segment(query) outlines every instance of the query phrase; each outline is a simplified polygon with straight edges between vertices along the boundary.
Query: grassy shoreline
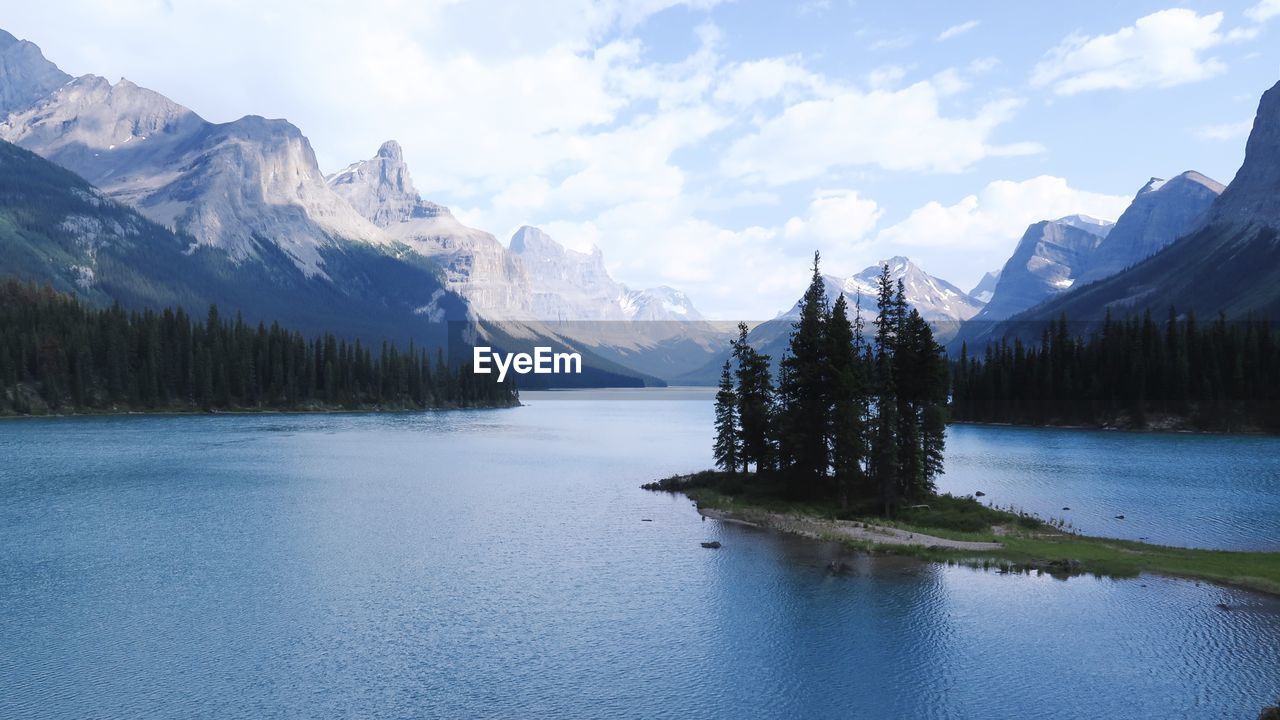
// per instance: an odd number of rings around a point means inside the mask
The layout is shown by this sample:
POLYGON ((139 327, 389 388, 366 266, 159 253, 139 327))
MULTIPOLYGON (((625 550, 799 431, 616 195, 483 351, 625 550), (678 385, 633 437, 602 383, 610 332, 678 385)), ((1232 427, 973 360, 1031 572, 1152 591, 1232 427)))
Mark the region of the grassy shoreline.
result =
POLYGON ((1133 541, 1068 533, 1028 515, 992 509, 972 498, 936 497, 929 508, 895 521, 843 512, 834 507, 754 494, 740 483, 724 482, 720 473, 702 473, 690 476, 678 476, 643 486, 648 490, 682 493, 694 501, 702 513, 785 532, 841 542, 867 552, 903 555, 925 560, 1012 572, 1043 572, 1058 576, 1086 574, 1116 578, 1133 578, 1145 573, 1211 582, 1280 596, 1280 552, 1239 552, 1168 547, 1133 541), (878 542, 875 533, 891 533, 897 536, 878 542), (902 541, 903 531, 915 541, 902 541))

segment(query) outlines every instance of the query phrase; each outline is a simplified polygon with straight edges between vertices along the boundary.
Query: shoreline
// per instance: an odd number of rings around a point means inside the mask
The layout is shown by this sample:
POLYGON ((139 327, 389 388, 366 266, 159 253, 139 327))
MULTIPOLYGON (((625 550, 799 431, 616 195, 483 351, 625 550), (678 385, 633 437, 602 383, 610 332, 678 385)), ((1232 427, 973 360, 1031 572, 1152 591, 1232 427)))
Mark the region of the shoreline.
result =
POLYGON ((97 412, 50 413, 40 414, 0 414, 0 421, 35 419, 71 419, 109 417, 189 417, 297 415, 330 415, 405 414, 467 410, 499 410, 523 407, 524 403, 518 401, 508 405, 462 406, 447 406, 424 408, 379 408, 375 407, 357 408, 281 409, 266 408, 258 410, 250 409, 220 410, 105 410, 97 412))
POLYGON ((720 509, 697 507, 699 514, 710 519, 764 529, 770 529, 814 540, 826 541, 830 540, 877 545, 915 547, 930 549, 983 552, 1002 549, 1002 545, 994 541, 976 541, 952 539, 880 525, 856 521, 827 520, 823 518, 767 512, 760 515, 752 515, 751 519, 720 509))
POLYGON ((1254 429, 1226 430, 1209 430, 1175 427, 1145 427, 1141 428, 1103 425, 1057 424, 1027 424, 1007 422, 999 422, 964 420, 949 420, 948 426, 957 425, 986 427, 1058 430, 1080 430, 1100 432, 1113 432, 1143 434, 1224 436, 1280 437, 1280 433, 1275 433, 1254 429))
POLYGON ((764 505, 722 494, 710 488, 656 489, 650 485, 650 491, 679 493, 693 501, 700 516, 780 532, 816 541, 834 541, 863 552, 911 557, 924 561, 957 564, 1003 572, 1046 573, 1063 579, 1078 575, 1129 579, 1148 574, 1212 583, 1280 598, 1280 552, 1247 552, 1183 548, 1063 532, 1047 525, 1034 529, 1018 526, 1011 514, 1010 522, 991 526, 987 532, 973 533, 909 525, 880 519, 838 519, 812 507, 764 505))

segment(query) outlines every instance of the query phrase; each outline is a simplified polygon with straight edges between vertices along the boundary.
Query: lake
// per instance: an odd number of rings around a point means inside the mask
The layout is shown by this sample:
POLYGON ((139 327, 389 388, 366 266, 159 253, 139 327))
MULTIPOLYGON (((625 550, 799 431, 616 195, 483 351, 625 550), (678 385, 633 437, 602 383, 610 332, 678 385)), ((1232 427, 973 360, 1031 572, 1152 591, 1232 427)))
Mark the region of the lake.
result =
MULTIPOLYGON (((1058 580, 851 554, 836 546, 700 519, 686 499, 638 490, 641 482, 710 464, 711 390, 668 389, 524 394, 527 407, 506 410, 376 415, 290 415, 26 419, 0 422, 0 717, 73 718, 95 717, 912 718, 1250 717, 1280 697, 1280 601, 1259 594, 1168 578, 1058 580), (840 556, 853 572, 833 577, 825 565, 840 556)), ((1260 438, 1126 434, 965 426, 952 428, 943 488, 1058 516, 1070 505, 1074 524, 1090 532, 1215 547, 1280 548, 1276 440, 1260 438)))

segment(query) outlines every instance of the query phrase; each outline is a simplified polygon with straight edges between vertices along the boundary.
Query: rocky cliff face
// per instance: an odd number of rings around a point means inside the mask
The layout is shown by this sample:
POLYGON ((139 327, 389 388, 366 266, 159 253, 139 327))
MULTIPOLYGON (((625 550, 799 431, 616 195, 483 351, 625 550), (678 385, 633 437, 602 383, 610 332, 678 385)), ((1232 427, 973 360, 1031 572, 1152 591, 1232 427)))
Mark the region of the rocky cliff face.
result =
POLYGON ((626 288, 612 279, 605 267, 601 251, 596 247, 589 253, 582 253, 565 248, 540 229, 526 226, 519 229, 511 238, 510 247, 529 277, 532 291, 532 305, 535 315, 540 319, 551 321, 611 321, 628 319, 622 310, 627 293, 626 288))
POLYGON ((0 29, 0 120, 13 111, 26 108, 73 79, 44 57, 37 46, 27 41, 20 40, 0 29))
POLYGON ((974 317, 975 321, 1001 320, 1034 306, 1055 295, 1070 289, 1078 280, 1090 257, 1106 237, 1110 224, 1078 223, 1074 216, 1053 221, 1043 221, 1031 225, 1020 240, 1012 256, 1002 269, 991 299, 974 317))
POLYGON ((1280 229, 1280 82, 1265 92, 1260 101, 1254 123, 1246 145, 1245 160, 1235 177, 1205 216, 1204 225, 1216 224, 1242 228, 1263 226, 1280 229))
POLYGON ((448 211, 442 206, 424 200, 415 187, 408 167, 403 158, 403 151, 398 142, 391 140, 381 145, 373 158, 354 163, 327 178, 328 185, 358 212, 378 226, 385 228, 416 219, 431 218, 448 211))
POLYGON ((469 300, 478 312, 490 319, 529 319, 536 316, 528 279, 522 266, 492 234, 463 225, 443 206, 424 200, 414 185, 400 145, 394 141, 387 141, 372 158, 355 163, 327 178, 328 186, 358 212, 393 238, 434 261, 444 270, 448 286, 469 300))
POLYGON ((238 261, 275 252, 262 243, 273 244, 309 275, 322 274, 321 248, 345 240, 385 245, 387 238, 327 188, 309 142, 296 127, 284 121, 251 116, 226 124, 213 124, 163 96, 124 80, 114 84, 89 74, 60 87, 26 108, 11 113, 0 127, 0 137, 39 154, 86 178, 113 198, 137 207, 149 218, 191 235, 198 244, 224 249, 238 261))
POLYGON ((1076 281, 1076 285, 1082 285, 1112 276, 1156 253, 1193 229, 1224 188, 1221 184, 1195 171, 1188 171, 1166 181, 1154 177, 1142 188, 1097 249, 1087 260, 1087 265, 1076 281))

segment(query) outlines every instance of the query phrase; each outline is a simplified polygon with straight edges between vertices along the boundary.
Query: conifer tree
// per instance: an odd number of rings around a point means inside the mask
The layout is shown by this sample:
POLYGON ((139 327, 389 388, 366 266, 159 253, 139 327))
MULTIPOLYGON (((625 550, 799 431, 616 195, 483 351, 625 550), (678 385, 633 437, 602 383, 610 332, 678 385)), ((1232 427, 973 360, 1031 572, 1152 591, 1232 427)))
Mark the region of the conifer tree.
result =
POLYGON ((713 450, 716 463, 719 468, 730 473, 736 473, 739 466, 740 444, 738 421, 738 399, 734 387, 730 361, 726 360, 723 366, 715 402, 715 441, 713 450))
POLYGON ((780 458, 786 463, 799 494, 813 496, 820 494, 826 478, 829 461, 828 436, 830 421, 830 394, 826 331, 828 311, 825 287, 820 271, 820 255, 815 251, 810 284, 800 302, 799 317, 793 324, 787 353, 782 360, 778 391, 780 409, 778 427, 778 450, 780 458))
POLYGON ((747 343, 748 328, 745 323, 739 323, 739 337, 733 344, 733 352, 737 365, 736 373, 739 423, 740 427, 742 465, 745 470, 749 463, 754 463, 757 471, 772 469, 775 455, 774 448, 774 391, 768 356, 762 355, 747 343))
POLYGON ((851 498, 868 494, 871 489, 867 485, 864 466, 867 450, 866 427, 867 399, 866 377, 860 308, 856 312, 853 323, 849 319, 846 299, 842 293, 836 300, 826 326, 826 341, 828 362, 826 386, 829 390, 830 406, 828 435, 830 439, 830 459, 837 498, 843 508, 849 508, 851 498))
POLYGON ((11 281, 0 283, 0 413, 41 411, 40 403, 27 402, 34 391, 46 410, 75 412, 132 409, 200 410, 313 408, 319 406, 422 408, 449 405, 506 405, 517 399, 512 385, 479 378, 464 368, 441 368, 440 374, 449 378, 450 400, 444 403, 420 386, 414 391, 407 378, 425 378, 428 385, 432 376, 425 353, 404 356, 392 343, 384 344, 378 356, 360 342, 349 344, 329 335, 311 342, 275 323, 250 326, 241 317, 229 322, 212 306, 201 323, 180 310, 126 312, 117 305, 104 310, 88 309, 66 295, 11 281))
POLYGON ((886 515, 892 515, 900 501, 898 437, 899 426, 897 416, 898 400, 894 370, 894 351, 896 347, 899 322, 892 279, 887 264, 883 267, 878 282, 876 329, 874 346, 873 407, 869 461, 871 474, 875 481, 882 512, 886 515))

